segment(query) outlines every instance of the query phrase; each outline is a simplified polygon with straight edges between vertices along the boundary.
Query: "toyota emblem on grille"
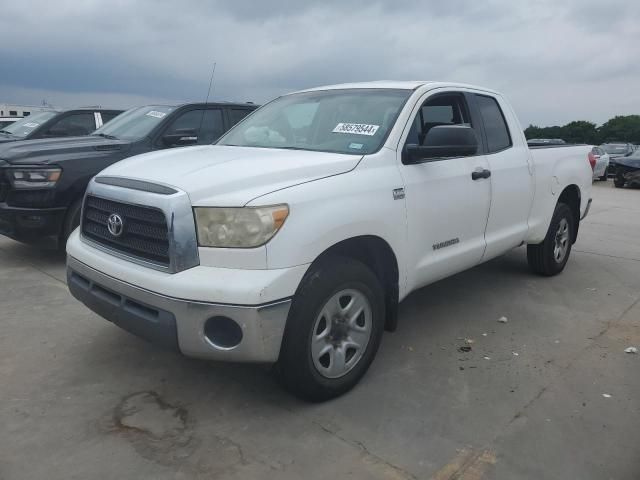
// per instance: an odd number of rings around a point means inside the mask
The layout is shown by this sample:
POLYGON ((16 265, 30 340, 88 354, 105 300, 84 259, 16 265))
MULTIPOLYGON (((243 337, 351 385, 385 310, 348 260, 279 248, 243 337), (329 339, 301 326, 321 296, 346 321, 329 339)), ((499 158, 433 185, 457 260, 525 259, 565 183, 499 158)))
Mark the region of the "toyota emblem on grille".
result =
POLYGON ((113 212, 107 219, 107 227, 110 234, 115 237, 118 237, 122 235, 124 228, 124 222, 121 216, 113 212))

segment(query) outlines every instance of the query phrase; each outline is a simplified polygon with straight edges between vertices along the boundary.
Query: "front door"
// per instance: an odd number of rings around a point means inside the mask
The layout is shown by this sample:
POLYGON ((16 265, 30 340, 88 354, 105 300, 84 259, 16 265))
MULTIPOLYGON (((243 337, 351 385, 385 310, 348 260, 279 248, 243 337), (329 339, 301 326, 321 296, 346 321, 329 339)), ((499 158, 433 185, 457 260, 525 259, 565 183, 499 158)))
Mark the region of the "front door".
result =
MULTIPOLYGON (((482 259, 486 245, 484 236, 489 212, 491 197, 490 178, 472 178, 472 172, 490 168, 480 146, 477 155, 467 157, 438 159, 418 164, 401 164, 401 170, 404 181, 408 221, 409 269, 409 288, 414 289, 475 265, 482 259)), ((422 144, 429 129, 439 125, 467 125, 475 129, 480 143, 481 136, 479 120, 472 118, 464 93, 458 92, 447 92, 429 95, 415 111, 411 126, 399 152, 400 156, 407 144, 422 144)))

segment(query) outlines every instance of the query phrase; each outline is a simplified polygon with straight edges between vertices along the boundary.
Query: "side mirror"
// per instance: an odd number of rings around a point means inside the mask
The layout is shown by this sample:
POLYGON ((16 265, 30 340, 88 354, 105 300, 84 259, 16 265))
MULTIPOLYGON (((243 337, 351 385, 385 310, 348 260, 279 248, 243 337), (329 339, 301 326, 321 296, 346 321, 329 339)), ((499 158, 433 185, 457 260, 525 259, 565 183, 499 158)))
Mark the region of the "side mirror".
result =
POLYGON ((194 129, 179 129, 172 133, 163 135, 162 140, 165 146, 181 146, 192 145, 196 144, 198 140, 197 131, 194 129))
POLYGON ((420 163, 440 160, 446 158, 471 156, 476 154, 478 149, 479 144, 477 136, 475 132, 471 127, 463 125, 442 125, 431 128, 425 137, 423 145, 407 144, 405 150, 403 157, 404 163, 420 163))

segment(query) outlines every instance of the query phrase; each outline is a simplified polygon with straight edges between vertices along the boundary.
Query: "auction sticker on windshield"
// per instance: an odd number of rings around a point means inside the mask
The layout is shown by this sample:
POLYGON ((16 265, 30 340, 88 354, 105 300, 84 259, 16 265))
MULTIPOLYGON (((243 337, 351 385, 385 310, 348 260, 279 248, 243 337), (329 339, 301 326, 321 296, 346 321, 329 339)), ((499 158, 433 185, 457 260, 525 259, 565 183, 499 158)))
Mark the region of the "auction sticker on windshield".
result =
POLYGON ((145 115, 161 119, 165 117, 167 113, 155 111, 150 111, 145 115))
POLYGON ((332 133, 355 134, 360 135, 373 136, 379 128, 379 125, 375 125, 352 123, 340 123, 333 129, 332 133))

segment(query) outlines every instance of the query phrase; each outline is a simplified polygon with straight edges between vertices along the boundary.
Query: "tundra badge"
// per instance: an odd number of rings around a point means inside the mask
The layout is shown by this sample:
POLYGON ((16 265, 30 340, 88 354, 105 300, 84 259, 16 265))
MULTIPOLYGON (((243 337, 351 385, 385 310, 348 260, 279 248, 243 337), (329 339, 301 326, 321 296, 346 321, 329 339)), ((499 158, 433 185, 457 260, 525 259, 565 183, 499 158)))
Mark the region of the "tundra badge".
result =
POLYGON ((442 242, 433 245, 433 250, 436 250, 454 245, 459 243, 460 241, 458 237, 442 242))

